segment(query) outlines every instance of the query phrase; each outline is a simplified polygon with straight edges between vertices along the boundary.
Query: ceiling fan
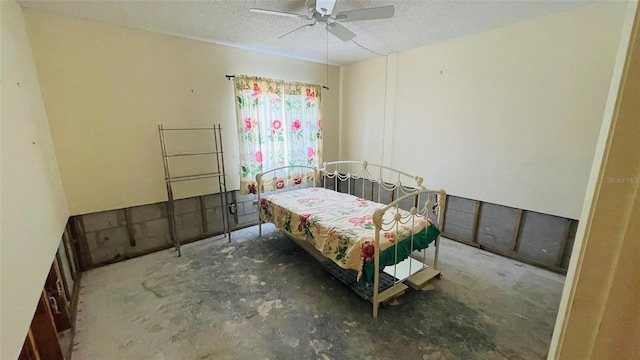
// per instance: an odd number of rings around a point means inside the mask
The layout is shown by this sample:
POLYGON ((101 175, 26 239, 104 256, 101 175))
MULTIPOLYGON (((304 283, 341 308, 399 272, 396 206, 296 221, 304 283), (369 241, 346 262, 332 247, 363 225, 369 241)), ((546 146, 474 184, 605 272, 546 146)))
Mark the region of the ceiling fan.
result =
POLYGON ((308 14, 299 14, 266 9, 250 8, 251 12, 278 16, 296 18, 300 18, 314 21, 299 27, 279 37, 282 38, 297 31, 309 28, 319 23, 325 23, 328 31, 343 41, 349 41, 357 35, 338 22, 345 22, 380 19, 390 18, 394 16, 395 8, 393 5, 340 12, 333 15, 333 11, 337 0, 306 0, 308 14))

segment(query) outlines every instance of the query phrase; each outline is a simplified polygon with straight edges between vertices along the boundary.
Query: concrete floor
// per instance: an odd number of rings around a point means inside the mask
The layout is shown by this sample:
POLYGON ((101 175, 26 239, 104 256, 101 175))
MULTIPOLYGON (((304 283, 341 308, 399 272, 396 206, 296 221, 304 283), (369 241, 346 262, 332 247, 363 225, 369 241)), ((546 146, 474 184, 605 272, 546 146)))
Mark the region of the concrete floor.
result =
POLYGON ((444 277, 434 281, 435 289, 428 291, 410 291, 399 299, 399 305, 382 307, 378 320, 371 318, 371 306, 321 268, 320 264, 268 224, 262 238, 257 238, 257 227, 234 232, 231 245, 219 237, 182 246, 183 257, 178 258, 171 249, 89 271, 83 277, 72 359, 494 359, 542 359, 546 357, 564 280, 563 276, 495 255, 446 239, 442 241, 440 262, 444 277))

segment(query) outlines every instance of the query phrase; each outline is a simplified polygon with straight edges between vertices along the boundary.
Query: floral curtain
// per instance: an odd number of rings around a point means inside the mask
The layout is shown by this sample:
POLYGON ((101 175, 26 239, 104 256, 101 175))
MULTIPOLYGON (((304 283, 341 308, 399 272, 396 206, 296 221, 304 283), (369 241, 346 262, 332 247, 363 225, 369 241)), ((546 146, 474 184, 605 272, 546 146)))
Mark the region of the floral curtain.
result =
MULTIPOLYGON (((284 81, 238 75, 235 78, 235 89, 240 151, 240 192, 244 194, 256 192, 255 176, 262 171, 285 165, 306 165, 318 168, 322 162, 321 86, 309 84, 284 82, 284 81)), ((291 185, 307 181, 312 177, 308 174, 300 174, 291 185)), ((289 182, 277 181, 273 183, 279 188, 289 185, 289 182)))

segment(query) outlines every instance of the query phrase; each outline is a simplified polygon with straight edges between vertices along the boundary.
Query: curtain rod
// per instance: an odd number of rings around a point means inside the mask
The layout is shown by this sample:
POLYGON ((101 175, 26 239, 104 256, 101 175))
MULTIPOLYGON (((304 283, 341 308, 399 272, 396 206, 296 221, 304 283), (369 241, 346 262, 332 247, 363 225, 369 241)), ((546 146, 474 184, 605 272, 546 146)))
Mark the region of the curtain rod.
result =
MULTIPOLYGON (((225 76, 228 80, 235 79, 235 75, 225 75, 225 76)), ((324 85, 322 85, 323 90, 324 89, 329 90, 329 87, 328 87, 324 85)))

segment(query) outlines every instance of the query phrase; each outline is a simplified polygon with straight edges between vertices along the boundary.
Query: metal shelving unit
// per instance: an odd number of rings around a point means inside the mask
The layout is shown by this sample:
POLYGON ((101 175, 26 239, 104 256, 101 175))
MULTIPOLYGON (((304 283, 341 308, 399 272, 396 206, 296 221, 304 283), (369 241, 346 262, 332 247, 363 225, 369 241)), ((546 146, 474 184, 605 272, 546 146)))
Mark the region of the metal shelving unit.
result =
MULTIPOLYGON (((178 256, 181 256, 180 241, 177 234, 174 204, 173 183, 212 178, 218 178, 219 192, 221 197, 223 228, 224 235, 231 241, 229 226, 229 216, 227 213, 228 204, 225 167, 224 160, 224 153, 222 139, 221 125, 215 124, 211 127, 187 128, 166 128, 161 123, 158 126, 165 175, 165 179, 168 201, 168 213, 170 230, 178 256), (170 132, 192 133, 195 132, 211 132, 213 145, 213 151, 195 152, 179 152, 167 153, 167 147, 166 134, 170 132), (171 176, 171 158, 199 157, 204 161, 212 161, 215 171, 211 172, 189 174, 176 176, 171 176)), ((205 210, 204 220, 206 228, 206 212, 205 210)))

